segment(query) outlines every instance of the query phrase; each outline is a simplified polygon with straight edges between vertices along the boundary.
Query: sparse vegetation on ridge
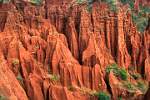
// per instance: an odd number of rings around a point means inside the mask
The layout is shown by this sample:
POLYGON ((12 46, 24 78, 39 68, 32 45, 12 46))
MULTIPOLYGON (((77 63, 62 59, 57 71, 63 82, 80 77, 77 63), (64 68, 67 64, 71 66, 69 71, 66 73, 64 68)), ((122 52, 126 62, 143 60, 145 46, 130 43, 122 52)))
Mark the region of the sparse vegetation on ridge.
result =
POLYGON ((123 84, 123 86, 131 92, 134 92, 136 89, 134 85, 130 82, 128 81, 124 81, 123 84))
POLYGON ((17 77, 17 80, 22 81, 23 81, 23 79, 20 73, 19 73, 17 77))
POLYGON ((137 87, 142 93, 146 93, 146 92, 148 89, 148 85, 142 81, 138 81, 136 87, 137 85, 137 87))
POLYGON ((0 94, 0 100, 6 100, 6 97, 5 96, 0 94))
POLYGON ((98 98, 98 100, 111 100, 111 99, 108 93, 104 92, 100 91, 102 92, 99 92, 96 94, 98 98))
POLYGON ((12 60, 12 63, 15 67, 15 65, 19 65, 19 59, 15 58, 12 60))
POLYGON ((57 75, 53 74, 49 74, 48 77, 51 79, 49 80, 55 81, 55 82, 59 80, 61 78, 57 75))
POLYGON ((131 73, 130 75, 136 80, 142 78, 140 74, 138 73, 131 73))
POLYGON ((119 68, 117 64, 114 64, 107 66, 106 71, 107 74, 109 74, 111 70, 113 72, 115 76, 119 77, 123 80, 127 80, 127 75, 128 77, 126 70, 122 68, 119 68))
POLYGON ((125 88, 130 92, 135 92, 136 90, 140 90, 144 95, 148 89, 148 83, 147 85, 144 81, 140 80, 135 83, 132 83, 128 81, 123 81, 122 84, 124 88, 125 88))
POLYGON ((42 0, 30 0, 31 3, 36 5, 40 5, 42 2, 42 0))
POLYGON ((5 3, 3 4, 8 3, 12 0, 0 0, 0 3, 5 3))

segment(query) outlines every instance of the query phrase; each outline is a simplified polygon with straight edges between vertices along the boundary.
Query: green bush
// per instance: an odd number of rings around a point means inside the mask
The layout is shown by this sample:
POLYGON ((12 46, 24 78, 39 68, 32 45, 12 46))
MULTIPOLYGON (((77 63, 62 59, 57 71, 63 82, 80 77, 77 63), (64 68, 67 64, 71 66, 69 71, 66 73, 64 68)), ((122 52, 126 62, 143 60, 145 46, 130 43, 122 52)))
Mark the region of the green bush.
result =
POLYGON ((59 76, 54 74, 49 74, 49 78, 53 81, 58 81, 59 80, 59 76))
POLYGON ((130 75, 136 80, 141 78, 141 75, 138 73, 134 73, 130 75))
POLYGON ((6 97, 5 96, 0 94, 0 100, 6 100, 6 97))
POLYGON ((42 2, 42 0, 30 0, 31 3, 36 5, 40 5, 42 2))
POLYGON ((12 0, 0 0, 0 3, 5 3, 3 4, 8 3, 12 0))
POLYGON ((23 79, 20 73, 19 73, 17 77, 17 80, 22 81, 23 81, 23 79))
POLYGON ((75 1, 79 4, 82 4, 84 0, 77 0, 75 1))
POLYGON ((135 86, 130 82, 129 81, 125 81, 123 84, 123 86, 127 89, 129 90, 127 91, 134 92, 136 90, 135 86))
POLYGON ((116 64, 112 64, 106 67, 106 73, 109 74, 111 70, 112 71, 114 72, 118 70, 118 65, 116 64))
POLYGON ((118 96, 118 100, 123 100, 121 96, 118 96))
POLYGON ((147 91, 148 87, 144 82, 140 81, 137 82, 137 87, 141 92, 145 93, 147 91))
POLYGON ((111 70, 113 72, 115 76, 119 77, 123 80, 126 80, 127 78, 127 73, 125 69, 121 68, 119 68, 117 64, 113 64, 109 66, 107 66, 106 70, 106 74, 109 74, 111 70))
POLYGON ((123 86, 124 87, 130 92, 135 92, 136 90, 140 90, 144 95, 148 89, 148 84, 144 83, 144 81, 140 80, 139 82, 138 80, 136 84, 130 83, 132 82, 126 81, 122 82, 123 86))
POLYGON ((110 100, 111 99, 109 95, 107 93, 103 92, 100 92, 96 95, 98 96, 98 100, 110 100))
POLYGON ((15 65, 19 65, 19 59, 16 58, 12 60, 12 63, 15 67, 15 65))
POLYGON ((119 74, 122 80, 127 80, 127 73, 125 69, 120 69, 119 72, 119 74))

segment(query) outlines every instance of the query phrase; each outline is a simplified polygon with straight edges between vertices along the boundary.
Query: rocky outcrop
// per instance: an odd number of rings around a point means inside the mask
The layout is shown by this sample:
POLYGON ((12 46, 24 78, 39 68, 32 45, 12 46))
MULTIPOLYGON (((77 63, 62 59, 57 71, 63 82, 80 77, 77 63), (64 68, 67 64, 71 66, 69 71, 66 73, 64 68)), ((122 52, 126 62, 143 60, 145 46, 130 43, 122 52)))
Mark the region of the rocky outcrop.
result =
MULTIPOLYGON (((9 99, 16 100, 67 100, 96 100, 98 99, 96 94, 102 91, 109 93, 114 100, 121 96, 125 100, 128 98, 142 100, 145 94, 146 93, 140 91, 140 89, 136 87, 135 91, 129 91, 127 88, 123 87, 123 81, 111 72, 108 76, 106 69, 112 64, 117 63, 121 68, 125 68, 128 74, 128 78, 127 81, 136 85, 139 80, 133 79, 132 75, 127 71, 133 70, 133 74, 139 72, 148 83, 150 79, 149 75, 150 59, 150 38, 149 29, 146 30, 144 34, 139 34, 131 20, 131 16, 123 14, 123 9, 118 13, 110 12, 106 4, 95 2, 91 13, 86 10, 87 6, 85 5, 74 5, 72 0, 45 0, 42 5, 38 6, 33 5, 25 1, 0 5, 0 51, 0 59, 1 63, 0 68, 0 89, 0 95, 9 99), (19 6, 21 3, 22 7, 19 6)), ((143 81, 143 79, 139 79, 143 81)))
POLYGON ((1 74, 0 81, 0 93, 2 98, 2 96, 6 98, 4 99, 10 99, 17 100, 19 99, 24 100, 28 100, 27 96, 24 90, 19 83, 16 78, 14 74, 10 68, 9 67, 6 60, 5 59, 1 50, 0 55, 0 62, 1 60, 0 69, 0 76, 1 74))

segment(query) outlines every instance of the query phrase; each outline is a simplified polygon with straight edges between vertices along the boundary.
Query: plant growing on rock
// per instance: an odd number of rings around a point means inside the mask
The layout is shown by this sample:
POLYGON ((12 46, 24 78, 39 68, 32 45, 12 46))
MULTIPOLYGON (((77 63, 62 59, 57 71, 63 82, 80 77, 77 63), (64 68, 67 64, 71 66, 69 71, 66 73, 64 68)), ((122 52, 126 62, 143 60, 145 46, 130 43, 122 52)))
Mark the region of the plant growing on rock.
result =
POLYGON ((0 3, 6 4, 4 3, 8 3, 12 0, 0 0, 0 3))
POLYGON ((43 0, 30 0, 31 3, 37 5, 41 5, 42 1, 43 0))
POLYGON ((111 99, 108 93, 104 92, 100 92, 98 93, 97 94, 98 100, 110 100, 111 99))
POLYGON ((20 73, 17 75, 17 80, 22 81, 23 81, 23 79, 20 73))
POLYGON ((55 81, 55 82, 59 80, 59 76, 54 74, 50 74, 48 75, 50 79, 50 80, 55 81))
POLYGON ((122 80, 127 80, 127 73, 125 69, 120 69, 119 72, 119 76, 120 76, 122 80))
POLYGON ((122 83, 124 84, 123 85, 128 91, 133 92, 136 90, 136 86, 135 88, 134 84, 130 83, 132 82, 126 81, 122 83))
POLYGON ((19 82, 22 87, 24 87, 24 83, 23 78, 19 72, 16 78, 19 82))
POLYGON ((0 100, 6 100, 6 97, 5 96, 0 94, 0 100))
POLYGON ((107 66, 106 71, 107 74, 109 74, 111 70, 113 72, 115 76, 119 77, 123 80, 127 80, 127 75, 128 77, 126 70, 122 68, 119 68, 117 64, 113 64, 109 66, 107 66))
POLYGON ((118 100, 123 100, 121 96, 120 97, 119 95, 118 100))
POLYGON ((139 73, 135 73, 131 74, 133 73, 129 74, 136 80, 141 78, 141 75, 139 73))
POLYGON ((124 88, 125 88, 130 92, 135 92, 136 90, 140 90, 144 95, 147 91, 148 89, 148 84, 146 83, 142 80, 138 80, 137 83, 132 83, 128 81, 126 81, 122 82, 124 88))
POLYGON ((146 93, 146 92, 148 89, 148 85, 142 81, 138 81, 136 87, 137 85, 137 87, 142 93, 146 93))
POLYGON ((12 60, 12 63, 14 66, 19 65, 19 59, 16 58, 12 60))

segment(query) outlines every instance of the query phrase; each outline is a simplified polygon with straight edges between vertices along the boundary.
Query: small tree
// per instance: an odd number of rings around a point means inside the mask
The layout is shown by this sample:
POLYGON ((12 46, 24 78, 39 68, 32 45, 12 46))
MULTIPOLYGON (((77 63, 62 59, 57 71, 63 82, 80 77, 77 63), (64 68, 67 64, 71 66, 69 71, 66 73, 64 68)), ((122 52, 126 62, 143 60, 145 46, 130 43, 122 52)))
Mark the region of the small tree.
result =
POLYGON ((98 100, 110 100, 111 99, 109 95, 107 93, 103 92, 100 92, 96 95, 98 96, 98 100))

